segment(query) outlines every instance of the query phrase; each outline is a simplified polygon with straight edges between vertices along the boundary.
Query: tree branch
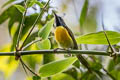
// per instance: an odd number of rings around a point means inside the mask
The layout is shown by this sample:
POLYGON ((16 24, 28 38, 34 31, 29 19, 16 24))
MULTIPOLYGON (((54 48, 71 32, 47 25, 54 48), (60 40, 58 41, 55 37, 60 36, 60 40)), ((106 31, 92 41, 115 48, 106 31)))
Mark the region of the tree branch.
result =
MULTIPOLYGON (((67 53, 74 54, 82 54, 95 55, 108 56, 112 53, 110 52, 101 51, 97 51, 83 50, 69 50, 71 51, 61 50, 56 51, 54 50, 34 50, 32 51, 20 51, 18 52, 22 55, 20 56, 27 55, 40 54, 69 54, 67 53)), ((0 52, 0 56, 14 56, 14 53, 16 52, 0 52)), ((119 56, 120 58, 120 54, 116 54, 119 56)))
POLYGON ((25 12, 23 14, 22 20, 20 25, 19 34, 18 32, 17 42, 16 49, 17 51, 19 47, 19 43, 21 36, 21 35, 24 25, 25 17, 27 12, 28 6, 25 4, 27 4, 27 0, 24 1, 25 12))

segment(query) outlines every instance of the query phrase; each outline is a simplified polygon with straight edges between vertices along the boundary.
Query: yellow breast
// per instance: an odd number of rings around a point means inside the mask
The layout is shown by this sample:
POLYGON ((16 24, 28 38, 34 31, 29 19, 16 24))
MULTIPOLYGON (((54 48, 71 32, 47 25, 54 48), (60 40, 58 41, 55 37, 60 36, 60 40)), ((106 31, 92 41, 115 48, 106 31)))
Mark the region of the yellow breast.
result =
POLYGON ((58 27, 56 27, 55 34, 55 38, 58 44, 63 48, 72 48, 74 46, 73 43, 72 39, 69 34, 68 32, 64 27, 60 26, 58 27))

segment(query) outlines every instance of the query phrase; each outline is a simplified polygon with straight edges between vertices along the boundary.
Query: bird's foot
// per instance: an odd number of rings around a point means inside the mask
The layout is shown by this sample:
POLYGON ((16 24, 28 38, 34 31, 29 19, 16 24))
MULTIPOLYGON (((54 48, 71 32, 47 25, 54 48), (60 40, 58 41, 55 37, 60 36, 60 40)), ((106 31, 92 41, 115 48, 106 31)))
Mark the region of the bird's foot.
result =
POLYGON ((69 53, 68 54, 64 54, 65 57, 71 57, 72 55, 68 52, 72 49, 68 49, 60 48, 55 48, 54 50, 55 54, 58 50, 65 50, 69 53))
POLYGON ((59 50, 66 50, 62 48, 55 48, 53 51, 55 52, 59 50))

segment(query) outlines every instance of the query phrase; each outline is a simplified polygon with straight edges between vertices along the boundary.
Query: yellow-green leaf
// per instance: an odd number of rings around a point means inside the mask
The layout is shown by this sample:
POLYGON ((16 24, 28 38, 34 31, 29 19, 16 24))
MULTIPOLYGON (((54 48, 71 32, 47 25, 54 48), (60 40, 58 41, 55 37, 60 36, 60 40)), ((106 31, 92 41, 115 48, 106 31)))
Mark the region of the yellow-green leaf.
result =
POLYGON ((25 8, 23 6, 19 5, 14 5, 22 14, 25 10, 25 8))
POLYGON ((32 7, 36 2, 38 0, 29 0, 28 3, 28 7, 32 7))
POLYGON ((80 18, 80 25, 82 28, 84 21, 85 23, 85 19, 87 15, 88 7, 88 0, 85 0, 81 13, 80 18))
POLYGON ((43 8, 44 6, 40 1, 36 1, 36 4, 40 6, 40 8, 43 8))
POLYGON ((47 40, 43 40, 39 42, 37 42, 37 45, 38 49, 42 50, 43 49, 50 49, 51 48, 51 44, 49 40, 50 39, 45 39, 47 40))
POLYGON ((52 80, 76 80, 71 76, 70 75, 63 73, 59 73, 61 74, 57 74, 52 77, 52 80))
POLYGON ((36 80, 40 80, 42 79, 38 76, 33 76, 33 78, 31 79, 36 80))
POLYGON ((46 39, 47 39, 50 33, 53 26, 54 20, 54 18, 52 19, 51 20, 47 22, 45 26, 44 25, 42 29, 40 29, 40 31, 38 32, 38 36, 45 40, 46 39))
MULTIPOLYGON (((77 43, 80 44, 101 44, 108 45, 108 43, 105 36, 103 31, 100 32, 92 33, 81 36, 76 38, 77 43)), ((120 42, 120 33, 112 31, 106 31, 106 33, 110 42, 112 45, 116 44, 120 42)))
POLYGON ((41 77, 47 77, 55 74, 63 71, 66 69, 76 61, 78 59, 75 57, 71 57, 69 58, 57 61, 54 61, 47 64, 41 66, 39 72, 41 77))

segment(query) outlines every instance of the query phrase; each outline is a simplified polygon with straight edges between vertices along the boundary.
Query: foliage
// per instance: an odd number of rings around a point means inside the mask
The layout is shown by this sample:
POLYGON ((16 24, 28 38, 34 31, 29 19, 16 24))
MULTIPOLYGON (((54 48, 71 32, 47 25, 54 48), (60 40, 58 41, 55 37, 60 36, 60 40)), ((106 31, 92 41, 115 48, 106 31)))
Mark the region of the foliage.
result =
POLYGON ((24 13, 25 9, 23 6, 19 5, 13 5, 22 13, 24 13))
MULTIPOLYGON (((0 52, 6 52, 15 51, 18 38, 18 34, 22 26, 22 31, 19 39, 20 43, 19 48, 22 44, 24 48, 25 47, 32 42, 36 40, 40 40, 39 41, 31 45, 24 50, 47 50, 54 49, 59 46, 57 46, 55 41, 53 37, 54 36, 53 32, 53 28, 54 24, 55 21, 53 17, 53 13, 49 13, 53 8, 49 3, 37 0, 27 0, 25 3, 25 0, 20 2, 14 3, 17 1, 15 0, 9 0, 1 7, 6 9, 0 14, 0 24, 2 24, 6 21, 8 21, 8 24, 7 24, 10 37, 11 37, 11 41, 8 45, 3 46, 0 52), (26 14, 30 8, 34 10, 34 13, 27 15, 26 14), (36 5, 39 6, 40 11, 37 11, 36 5), (35 29, 30 32, 30 30, 34 27, 34 23, 35 25, 35 29), (30 33, 30 36, 26 36, 30 33), (23 19, 24 16, 24 21, 23 19)), ((48 53, 49 54, 37 55, 33 55, 23 56, 22 58, 24 62, 34 71, 38 68, 39 76, 30 76, 25 79, 28 80, 77 80, 95 80, 104 79, 104 75, 105 76, 109 79, 109 78, 113 79, 113 77, 117 80, 119 80, 120 72, 120 59, 118 56, 115 61, 111 59, 108 62, 106 66, 107 68, 104 68, 104 63, 105 65, 104 61, 108 58, 104 57, 92 56, 87 56, 86 60, 87 60, 90 65, 90 67, 93 71, 94 73, 93 74, 87 71, 85 67, 81 65, 77 58, 73 55, 72 56, 72 57, 67 56, 69 57, 62 56, 62 58, 57 55, 48 53), (103 72, 104 69, 108 72, 103 72)), ((80 44, 93 44, 108 45, 108 43, 105 36, 103 31, 99 31, 101 32, 90 33, 85 35, 79 35, 76 39, 77 43, 80 44)), ((14 72, 15 72, 19 65, 19 61, 15 61, 14 57, 6 56, 0 56, 0 71, 3 72, 6 79, 10 79, 10 78, 14 72)), ((120 34, 119 32, 111 31, 106 31, 106 33, 111 44, 112 45, 116 45, 116 49, 119 49, 118 43, 120 42, 120 37, 119 39, 120 34)), ((88 12, 89 0, 85 0, 83 6, 79 20, 81 28, 83 25, 87 17, 88 12)))
POLYGON ((88 0, 85 0, 81 13, 80 18, 79 22, 80 20, 80 25, 82 28, 84 21, 85 23, 85 19, 87 15, 88 7, 88 0))
POLYGON ((41 28, 38 34, 39 37, 43 39, 49 38, 48 37, 49 35, 53 25, 54 21, 54 19, 53 19, 47 23, 46 24, 42 29, 41 28))
POLYGON ((52 80, 76 80, 74 78, 67 74, 64 73, 60 73, 55 75, 52 77, 52 80))
MULTIPOLYGON (((108 43, 102 30, 101 32, 93 33, 88 34, 81 36, 77 38, 76 39, 78 44, 102 44, 107 45, 108 43)), ((112 31, 106 31, 107 34, 110 41, 112 45, 116 44, 120 42, 120 37, 119 39, 120 33, 112 31)))
POLYGON ((40 68, 39 72, 41 77, 47 77, 55 74, 59 72, 61 72, 72 64, 78 59, 74 57, 70 58, 68 58, 63 60, 57 61, 52 62, 44 65, 40 67, 40 68))

